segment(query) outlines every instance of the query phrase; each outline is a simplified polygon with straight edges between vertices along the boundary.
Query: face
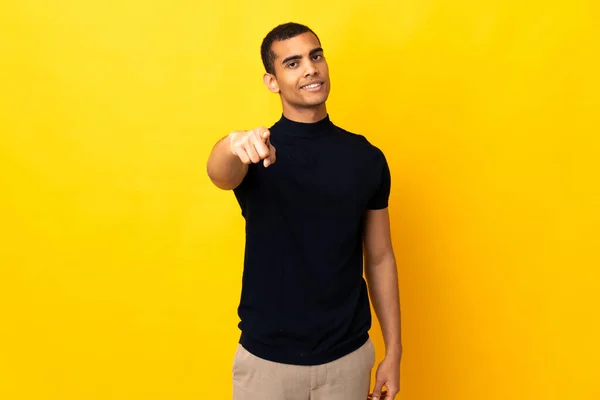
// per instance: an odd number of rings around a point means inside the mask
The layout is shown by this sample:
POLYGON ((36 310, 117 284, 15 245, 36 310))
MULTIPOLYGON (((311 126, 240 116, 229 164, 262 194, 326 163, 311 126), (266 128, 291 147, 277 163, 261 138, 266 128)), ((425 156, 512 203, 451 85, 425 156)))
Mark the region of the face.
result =
POLYGON ((273 43, 272 48, 276 56, 274 63, 275 74, 265 74, 265 83, 270 90, 275 93, 280 93, 284 108, 317 108, 325 103, 329 95, 330 85, 328 67, 323 51, 316 36, 308 32, 289 39, 273 43))

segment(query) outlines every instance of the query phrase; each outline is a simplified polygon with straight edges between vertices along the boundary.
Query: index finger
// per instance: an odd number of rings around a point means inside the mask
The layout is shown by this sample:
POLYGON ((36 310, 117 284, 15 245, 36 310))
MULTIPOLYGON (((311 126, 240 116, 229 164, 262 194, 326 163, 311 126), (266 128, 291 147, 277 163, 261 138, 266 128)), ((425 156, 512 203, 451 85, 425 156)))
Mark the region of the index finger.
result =
MULTIPOLYGON (((386 396, 388 392, 385 390, 383 390, 380 395, 381 397, 381 399, 385 399, 385 395, 386 396)), ((374 390, 374 392, 368 395, 368 400, 372 400, 374 398, 375 392, 374 390)))
POLYGON ((269 130, 265 127, 261 126, 262 127, 258 127, 253 130, 256 135, 264 142, 267 140, 270 134, 269 130))

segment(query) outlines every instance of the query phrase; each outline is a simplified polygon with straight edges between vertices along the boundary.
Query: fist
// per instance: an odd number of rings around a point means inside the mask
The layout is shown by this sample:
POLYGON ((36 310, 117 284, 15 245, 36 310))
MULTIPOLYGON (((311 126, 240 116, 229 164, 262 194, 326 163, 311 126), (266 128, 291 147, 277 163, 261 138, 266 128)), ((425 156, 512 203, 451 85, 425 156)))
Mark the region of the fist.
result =
POLYGON ((264 167, 267 167, 275 162, 276 158, 276 150, 270 142, 270 134, 269 130, 263 127, 259 127, 248 131, 236 131, 229 134, 230 151, 236 156, 245 164, 258 163, 262 160, 264 167))

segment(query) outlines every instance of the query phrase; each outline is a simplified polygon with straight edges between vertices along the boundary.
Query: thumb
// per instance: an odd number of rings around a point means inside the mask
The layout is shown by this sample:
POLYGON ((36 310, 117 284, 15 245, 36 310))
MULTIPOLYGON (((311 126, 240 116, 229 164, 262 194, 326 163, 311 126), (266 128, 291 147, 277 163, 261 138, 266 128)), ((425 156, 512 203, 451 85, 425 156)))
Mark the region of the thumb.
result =
POLYGON ((384 382, 384 381, 378 379, 376 382, 373 393, 372 398, 374 400, 380 400, 382 397, 382 389, 384 382))
POLYGON ((268 130, 264 130, 266 131, 263 131, 261 135, 261 139, 262 139, 266 142, 270 136, 270 131, 268 130))

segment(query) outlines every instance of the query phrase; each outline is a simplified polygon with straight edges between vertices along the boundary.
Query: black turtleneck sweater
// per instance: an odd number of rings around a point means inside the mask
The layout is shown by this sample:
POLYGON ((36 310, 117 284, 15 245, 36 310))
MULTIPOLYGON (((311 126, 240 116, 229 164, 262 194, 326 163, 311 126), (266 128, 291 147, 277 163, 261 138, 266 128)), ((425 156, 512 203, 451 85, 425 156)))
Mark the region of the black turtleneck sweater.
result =
POLYGON ((283 117, 270 128, 271 142, 277 151, 277 161, 266 169, 262 163, 251 164, 243 181, 234 191, 246 222, 246 244, 241 299, 238 310, 241 333, 240 342, 248 351, 261 358, 275 362, 299 365, 316 365, 332 361, 354 351, 366 342, 371 324, 370 307, 366 283, 363 278, 362 234, 366 210, 387 208, 390 186, 390 174, 384 154, 360 135, 348 132, 334 125, 328 117, 315 123, 298 123, 283 117))

